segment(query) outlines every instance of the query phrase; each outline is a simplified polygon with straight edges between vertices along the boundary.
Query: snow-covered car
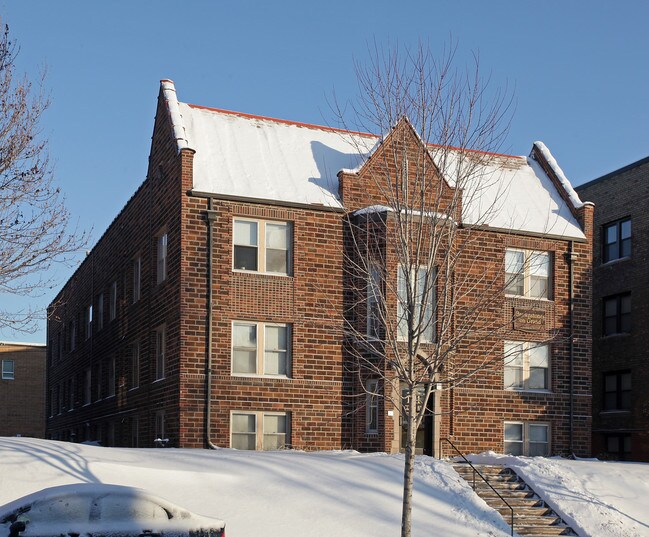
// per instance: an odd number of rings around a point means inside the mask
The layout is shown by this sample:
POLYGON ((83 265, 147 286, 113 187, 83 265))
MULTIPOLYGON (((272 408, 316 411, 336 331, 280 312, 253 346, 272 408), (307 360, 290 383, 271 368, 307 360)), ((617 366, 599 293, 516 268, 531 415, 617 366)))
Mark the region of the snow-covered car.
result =
POLYGON ((225 537, 225 526, 224 521, 195 514, 140 489, 116 485, 94 484, 74 484, 48 488, 16 500, 0 508, 0 537, 55 537, 73 535, 83 536, 112 537, 225 537))

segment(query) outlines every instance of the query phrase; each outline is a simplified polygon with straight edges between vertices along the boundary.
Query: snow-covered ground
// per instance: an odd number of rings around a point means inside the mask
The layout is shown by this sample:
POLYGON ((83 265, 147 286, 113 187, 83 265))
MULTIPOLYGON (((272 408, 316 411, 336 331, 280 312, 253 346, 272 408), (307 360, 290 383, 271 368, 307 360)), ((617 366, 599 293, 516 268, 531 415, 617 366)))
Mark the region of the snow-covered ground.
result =
MULTIPOLYGON (((47 487, 77 483, 109 483, 141 488, 195 513, 226 520, 228 537, 256 535, 298 537, 334 535, 338 537, 394 536, 399 534, 401 499, 402 455, 362 454, 350 451, 310 453, 286 451, 272 452, 250 452, 225 449, 215 451, 199 450, 106 448, 24 438, 0 438, 0 505, 47 487)), ((515 468, 585 537, 649 536, 649 465, 505 457, 482 455, 474 458, 487 462, 501 462, 515 468)), ((447 463, 421 456, 416 465, 413 519, 413 536, 485 536, 504 537, 510 533, 501 518, 478 499, 447 463)))

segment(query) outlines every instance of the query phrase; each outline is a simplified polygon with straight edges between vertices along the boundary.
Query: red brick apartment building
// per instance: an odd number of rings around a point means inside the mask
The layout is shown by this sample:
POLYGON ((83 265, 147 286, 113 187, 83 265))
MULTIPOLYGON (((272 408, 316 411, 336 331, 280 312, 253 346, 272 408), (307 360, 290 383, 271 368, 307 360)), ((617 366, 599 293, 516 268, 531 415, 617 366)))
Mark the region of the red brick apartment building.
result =
MULTIPOLYGON (((347 367, 351 359, 340 331, 346 317, 345 222, 380 210, 370 194, 371 175, 378 172, 376 156, 392 141, 389 135, 379 144, 375 136, 179 103, 172 81, 161 81, 147 177, 50 306, 48 330, 48 436, 65 440, 98 440, 107 445, 201 447, 328 449, 348 448, 396 452, 401 449, 400 405, 366 394, 347 367)), ((590 283, 592 205, 580 201, 543 144, 535 143, 530 157, 498 156, 498 184, 507 184, 503 214, 477 230, 484 245, 469 254, 484 260, 484 269, 505 276, 506 263, 521 286, 503 293, 495 311, 502 316, 521 311, 533 320, 513 326, 512 337, 497 342, 500 350, 488 359, 490 364, 453 389, 436 393, 430 418, 422 424, 419 449, 426 454, 439 455, 437 439, 449 437, 464 451, 491 450, 533 454, 590 453, 590 283), (542 259, 542 268, 532 275, 527 260, 533 253, 542 259), (542 282, 543 292, 531 296, 529 281, 542 282), (505 348, 515 349, 516 361, 504 364, 505 348)), ((398 124, 410 148, 422 143, 406 119, 398 124)), ((459 225, 471 224, 471 215, 457 214, 459 225)))
POLYGON ((0 380, 0 436, 15 436, 44 437, 45 433, 45 386, 46 348, 44 344, 39 344, 12 342, 0 342, 0 362, 2 366, 0 380))

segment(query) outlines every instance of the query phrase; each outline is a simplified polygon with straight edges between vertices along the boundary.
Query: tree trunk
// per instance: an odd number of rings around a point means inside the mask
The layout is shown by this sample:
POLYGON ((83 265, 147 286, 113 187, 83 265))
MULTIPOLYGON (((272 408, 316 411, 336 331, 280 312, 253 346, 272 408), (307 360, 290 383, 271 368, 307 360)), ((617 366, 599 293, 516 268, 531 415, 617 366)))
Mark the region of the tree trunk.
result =
POLYGON ((412 496, 414 475, 414 471, 416 440, 416 403, 415 390, 410 386, 408 390, 409 396, 407 418, 407 437, 405 455, 403 481, 402 516, 401 531, 401 537, 411 537, 412 510, 412 496))

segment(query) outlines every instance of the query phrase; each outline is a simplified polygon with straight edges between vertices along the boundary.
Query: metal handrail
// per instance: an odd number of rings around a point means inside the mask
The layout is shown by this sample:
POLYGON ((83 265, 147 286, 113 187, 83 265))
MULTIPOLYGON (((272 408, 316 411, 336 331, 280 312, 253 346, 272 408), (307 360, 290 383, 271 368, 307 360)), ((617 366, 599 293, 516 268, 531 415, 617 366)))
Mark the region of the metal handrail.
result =
POLYGON ((509 509, 511 514, 511 535, 514 536, 514 509, 504 498, 473 465, 457 447, 447 438, 440 438, 440 446, 439 453, 441 459, 442 448, 442 444, 445 440, 466 463, 473 469, 473 479, 472 487, 475 492, 476 473, 481 478, 502 501, 509 509))

